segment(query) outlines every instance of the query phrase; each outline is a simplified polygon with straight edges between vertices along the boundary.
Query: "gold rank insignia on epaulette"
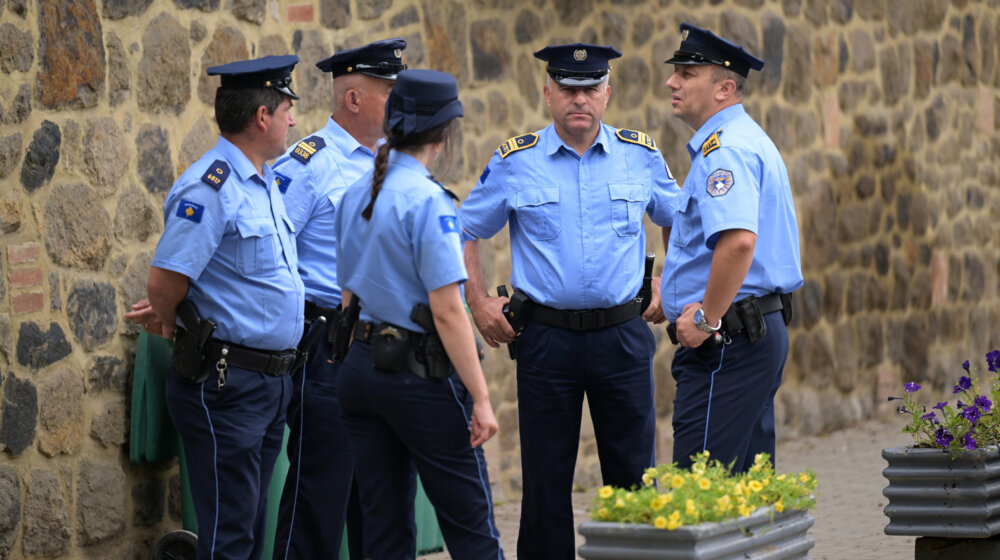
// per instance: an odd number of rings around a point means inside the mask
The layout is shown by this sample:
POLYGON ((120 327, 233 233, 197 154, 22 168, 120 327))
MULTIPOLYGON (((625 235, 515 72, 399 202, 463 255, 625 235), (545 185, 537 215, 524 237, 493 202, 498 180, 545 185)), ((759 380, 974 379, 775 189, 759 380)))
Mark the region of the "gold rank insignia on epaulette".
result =
POLYGON ((701 149, 703 156, 704 157, 713 151, 721 147, 719 136, 722 131, 720 130, 714 133, 702 144, 701 149))
POLYGON ((318 136, 311 136, 299 142, 290 154, 291 157, 304 164, 308 163, 310 159, 316 152, 325 147, 325 142, 323 138, 318 136))
POLYGON ((619 139, 625 142, 641 145, 651 150, 656 150, 655 142, 649 136, 642 132, 625 129, 619 129, 616 134, 619 139))
POLYGON ((524 149, 536 146, 539 136, 533 133, 529 133, 523 135, 511 138, 500 145, 497 149, 500 152, 501 158, 505 158, 512 153, 524 149))
POLYGON ((205 183, 216 190, 220 190, 230 173, 230 167, 224 160, 215 160, 209 168, 200 179, 205 183))

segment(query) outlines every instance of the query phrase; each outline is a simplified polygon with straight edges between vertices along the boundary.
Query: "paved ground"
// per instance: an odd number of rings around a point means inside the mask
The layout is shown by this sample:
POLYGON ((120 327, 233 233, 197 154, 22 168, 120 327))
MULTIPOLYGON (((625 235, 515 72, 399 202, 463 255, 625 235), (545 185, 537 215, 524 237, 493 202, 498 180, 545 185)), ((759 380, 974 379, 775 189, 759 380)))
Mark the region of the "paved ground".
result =
MULTIPOLYGON (((817 542, 810 554, 811 560, 908 560, 913 558, 914 539, 910 537, 892 537, 885 535, 883 529, 887 522, 882 511, 886 501, 881 492, 886 483, 881 473, 886 464, 880 455, 882 448, 907 444, 910 437, 900 433, 903 419, 893 418, 886 420, 875 420, 828 435, 778 441, 778 472, 799 472, 810 468, 816 472, 819 482, 817 507, 813 513, 816 522, 809 534, 817 542)), ((516 541, 520 504, 515 501, 497 504, 495 511, 507 560, 516 559, 516 541)), ((586 519, 593 493, 593 489, 573 495, 578 523, 586 519)), ((446 552, 420 557, 427 560, 447 560, 451 557, 446 552)), ((578 534, 578 544, 583 543, 578 534)))

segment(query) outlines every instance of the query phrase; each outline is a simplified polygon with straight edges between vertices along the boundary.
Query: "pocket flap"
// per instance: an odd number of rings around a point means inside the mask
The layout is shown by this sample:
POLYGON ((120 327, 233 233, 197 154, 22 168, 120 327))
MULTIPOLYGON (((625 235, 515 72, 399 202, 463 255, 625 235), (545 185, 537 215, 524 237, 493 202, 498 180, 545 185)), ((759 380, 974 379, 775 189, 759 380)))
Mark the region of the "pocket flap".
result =
POLYGON ((609 183, 609 190, 611 199, 615 200, 638 201, 642 201, 646 199, 644 191, 641 185, 633 183, 609 183))
POLYGON ((559 198, 559 191, 558 187, 543 187, 539 188, 534 188, 517 192, 516 207, 537 206, 549 203, 558 202, 559 198))
POLYGON ((240 236, 244 238, 259 237, 263 237, 276 234, 276 231, 272 221, 269 217, 243 217, 236 220, 236 228, 240 236))

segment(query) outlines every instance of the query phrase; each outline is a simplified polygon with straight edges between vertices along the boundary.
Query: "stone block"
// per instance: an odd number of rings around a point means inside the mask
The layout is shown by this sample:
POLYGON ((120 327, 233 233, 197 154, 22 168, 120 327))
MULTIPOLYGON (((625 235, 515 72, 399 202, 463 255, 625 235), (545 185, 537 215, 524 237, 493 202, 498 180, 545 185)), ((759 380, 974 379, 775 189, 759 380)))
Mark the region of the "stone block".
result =
POLYGON ((0 179, 4 178, 17 168, 21 155, 21 151, 23 144, 21 132, 16 132, 7 136, 0 136, 0 179))
POLYGON ((77 499, 78 531, 81 544, 85 546, 93 545, 110 539, 123 531, 125 527, 127 480, 124 472, 117 461, 101 461, 85 457, 79 464, 79 483, 77 499))
POLYGON ((134 526, 147 527, 153 527, 163 519, 166 503, 166 487, 164 481, 158 476, 143 469, 134 482, 131 494, 133 507, 132 521, 134 526))
MULTIPOLYGON (((318 109, 325 111, 330 110, 331 86, 331 80, 330 75, 321 71, 312 64, 299 64, 294 71, 293 82, 293 88, 301 98, 295 106, 301 114, 306 114, 311 111, 318 109)), ((299 47, 292 46, 302 60, 322 60, 330 55, 330 48, 323 33, 316 29, 302 30, 299 47)), ((413 67, 414 63, 410 58, 410 49, 406 49, 404 56, 407 63, 413 67)), ((288 135, 291 139, 294 134, 288 135)), ((338 50, 343 47, 337 46, 338 50)))
POLYGON ((21 520, 21 486, 17 468, 12 465, 0 465, 0 558, 6 559, 11 557, 11 550, 18 533, 21 520))
POLYGON ((10 285, 12 289, 24 288, 39 285, 43 282, 43 276, 41 268, 37 267, 17 269, 10 272, 10 285))
POLYGON ((94 107, 103 93, 106 73, 105 53, 101 23, 94 0, 53 0, 39 4, 39 70, 37 74, 36 99, 47 109, 94 107), (69 34, 66 29, 73 29, 69 34))
MULTIPOLYGON (((262 37, 258 45, 258 52, 260 56, 278 55, 287 54, 289 49, 285 40, 282 35, 272 34, 262 37)), ((209 126, 209 135, 213 144, 208 147, 214 146, 214 131, 209 126)), ((198 122, 204 121, 206 117, 200 116, 198 122)), ((186 147, 187 146, 182 146, 182 150, 186 147)), ((188 142, 185 139, 185 144, 188 142)))
POLYGON ((69 369, 62 369, 39 384, 39 422, 41 430, 38 436, 39 448, 43 454, 50 457, 60 454, 71 455, 79 451, 83 435, 84 415, 83 404, 84 384, 81 376, 69 369))
POLYGON ((478 80, 499 80, 511 75, 511 55, 507 43, 506 26, 500 18, 472 23, 469 30, 469 34, 471 42, 474 73, 474 78, 478 80))
POLYGON ((34 41, 30 29, 21 30, 15 25, 6 22, 0 26, 0 70, 8 74, 15 72, 25 72, 29 70, 34 60, 34 41))
POLYGON ((33 291, 12 295, 11 300, 11 309, 14 314, 22 314, 40 311, 44 308, 44 293, 40 291, 33 291))
POLYGON ((183 9, 198 9, 204 12, 209 12, 217 10, 219 8, 221 0, 174 0, 174 3, 179 7, 183 9))
MULTIPOLYGON (((22 208, 18 200, 14 199, 2 199, 0 202, 0 232, 5 233, 13 233, 19 230, 25 218, 22 208)), ((3 295, 3 291, 0 288, 0 299, 3 295)))
POLYGON ((101 117, 94 119, 88 120, 82 146, 82 162, 84 171, 100 196, 107 197, 114 193, 129 164, 130 154, 125 142, 125 137, 116 122, 110 117, 101 117))
POLYGON ((320 10, 320 21, 323 26, 328 28, 339 29, 347 27, 350 23, 351 19, 350 4, 350 0, 319 0, 320 10))
POLYGON ((64 266, 94 270, 100 270, 110 253, 112 233, 111 220, 98 195, 92 188, 83 183, 70 183, 56 186, 46 201, 44 209, 45 225, 45 240, 47 252, 54 262, 64 266))
MULTIPOLYGON (((594 0, 552 0, 551 4, 555 8, 557 19, 563 27, 572 27, 577 25, 584 21, 584 19, 594 11, 594 0)), ((581 39, 581 42, 592 42, 581 39)))
POLYGON ((374 20, 380 18, 386 10, 392 6, 393 0, 357 0, 357 9, 358 17, 363 20, 374 20))
POLYGON ((181 26, 174 17, 166 13, 162 13, 151 21, 143 33, 142 42, 143 56, 138 65, 137 83, 138 103, 142 110, 181 113, 190 97, 190 66, 191 52, 188 31, 181 26))
POLYGON ((62 297, 60 289, 60 278, 58 272, 52 271, 49 275, 50 307, 51 311, 58 311, 62 309, 62 297))
POLYGON ((69 550, 72 533, 72 528, 67 504, 59 477, 48 469, 38 468, 32 470, 27 484, 23 515, 23 526, 22 545, 25 556, 57 557, 66 554, 69 550))
POLYGON ((234 16, 239 19, 258 24, 263 24, 265 19, 266 11, 266 0, 228 0, 227 5, 234 16))
POLYGON ((19 379, 11 372, 4 381, 2 404, 0 408, 0 445, 14 455, 20 455, 35 439, 38 408, 38 397, 35 385, 30 379, 19 379))
POLYGON ((2 117, 1 121, 5 124, 19 124, 25 121, 31 113, 32 106, 31 101, 31 88, 26 84, 21 84, 14 99, 5 111, 0 111, 2 117))
POLYGON ((286 18, 289 23, 311 23, 314 19, 314 6, 310 4, 289 5, 286 11, 286 18))
POLYGON ((98 356, 93 361, 87 375, 87 390, 95 392, 111 391, 124 393, 127 388, 130 371, 126 362, 117 356, 98 356))
POLYGON ((128 439, 128 429, 127 408, 124 401, 119 400, 105 404, 103 411, 94 417, 91 424, 90 435, 105 447, 122 446, 128 439))
POLYGON ((423 26, 427 62, 430 68, 446 72, 455 76, 459 86, 463 86, 469 79, 467 47, 468 28, 465 6, 461 3, 451 0, 440 1, 422 0, 424 17, 423 26))
POLYGON ((419 13, 416 7, 411 5, 393 16, 390 20, 389 25, 392 29, 400 28, 419 21, 420 17, 419 13))
POLYGON ((167 130, 157 125, 151 124, 145 124, 140 127, 136 137, 136 144, 138 155, 138 159, 142 164, 139 169, 140 178, 148 191, 155 192, 168 191, 172 185, 175 178, 168 138, 167 130))
POLYGON ((29 192, 33 192, 48 182, 52 177, 59 159, 62 136, 58 126, 50 121, 45 120, 35 132, 26 152, 20 176, 22 186, 29 192))
POLYGON ((67 299, 67 314, 70 322, 70 326, 75 338, 86 350, 91 350, 105 343, 117 329, 118 323, 118 310, 114 288, 110 283, 93 281, 88 279, 75 282, 67 299))
POLYGON ((0 353, 8 360, 13 359, 14 355, 13 336, 10 316, 7 314, 0 314, 0 353))
POLYGON ((782 80, 782 68, 784 59, 786 27, 782 18, 770 12, 766 12, 762 18, 763 44, 762 56, 767 62, 762 70, 758 85, 762 93, 768 94, 776 92, 782 80))
POLYGON ((543 28, 541 19, 534 11, 527 9, 523 9, 518 14, 515 20, 514 34, 517 44, 526 44, 531 43, 541 36, 543 32, 543 28))
POLYGON ((615 67, 616 75, 614 79, 627 86, 616 89, 612 86, 612 101, 616 103, 619 108, 625 110, 641 106, 647 97, 650 90, 650 85, 652 74, 646 61, 637 57, 629 57, 615 67))
MULTIPOLYGON (((200 43, 207 35, 207 29, 203 23, 197 20, 192 22, 191 23, 189 34, 192 42, 196 43, 200 43)), ((281 54, 287 54, 286 52, 281 54)))
POLYGON ((22 322, 19 331, 17 347, 17 360, 20 365, 36 370, 40 369, 57 361, 69 355, 71 351, 71 347, 58 323, 51 322, 48 330, 44 332, 35 322, 22 322))
POLYGON ((131 16, 139 16, 143 14, 152 2, 154 0, 103 0, 103 5, 102 14, 105 18, 116 20, 131 16))
MULTIPOLYGON (((785 53, 789 55, 786 61, 788 69, 787 75, 798 77, 812 75, 812 56, 811 39, 813 34, 810 29, 800 26, 792 26, 787 31, 785 38, 787 46, 785 53)), ((802 103, 808 102, 812 94, 812 81, 805 79, 784 80, 784 88, 783 95, 789 102, 802 103)))
POLYGON ((162 230, 162 214, 151 202, 145 192, 134 185, 119 198, 114 221, 114 230, 116 238, 122 241, 133 240, 143 241, 162 230))
POLYGON ((214 106, 215 93, 220 84, 220 76, 208 76, 205 71, 210 67, 227 63, 236 60, 244 60, 250 58, 245 39, 243 35, 237 28, 229 26, 217 28, 214 33, 211 41, 206 48, 201 58, 201 70, 199 74, 197 91, 199 99, 210 106, 214 106))

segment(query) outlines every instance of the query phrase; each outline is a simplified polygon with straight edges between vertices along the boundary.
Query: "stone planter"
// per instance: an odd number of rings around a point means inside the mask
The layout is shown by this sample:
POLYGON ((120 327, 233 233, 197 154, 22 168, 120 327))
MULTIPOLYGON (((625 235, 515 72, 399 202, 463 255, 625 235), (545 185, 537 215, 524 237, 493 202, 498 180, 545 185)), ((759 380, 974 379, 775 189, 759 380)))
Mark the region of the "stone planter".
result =
POLYGON ((720 523, 708 522, 692 526, 684 526, 672 531, 657 529, 648 525, 588 521, 581 524, 578 531, 587 539, 577 553, 586 560, 718 560, 752 557, 756 560, 777 560, 806 559, 808 550, 814 546, 814 542, 806 533, 815 521, 805 510, 787 510, 782 513, 774 513, 772 508, 765 508, 745 517, 720 523))
POLYGON ((1000 452, 996 445, 979 450, 962 452, 953 459, 949 450, 901 447, 884 449, 882 455, 889 465, 882 473, 890 483, 882 492, 889 501, 883 511, 890 521, 884 532, 889 535, 924 536, 958 538, 985 538, 1000 534, 1000 452))

